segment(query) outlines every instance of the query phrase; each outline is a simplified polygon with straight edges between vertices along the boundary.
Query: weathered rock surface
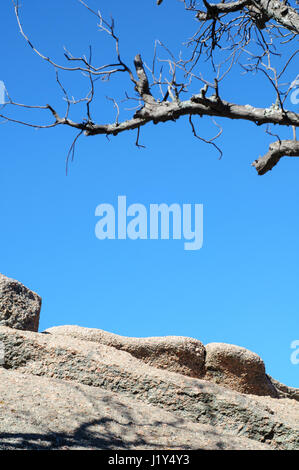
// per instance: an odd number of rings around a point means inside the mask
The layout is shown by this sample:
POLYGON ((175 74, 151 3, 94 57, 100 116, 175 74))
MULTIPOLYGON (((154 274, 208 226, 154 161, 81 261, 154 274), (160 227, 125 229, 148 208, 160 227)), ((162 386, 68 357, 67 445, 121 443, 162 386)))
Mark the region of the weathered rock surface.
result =
POLYGON ((41 298, 34 292, 33 292, 18 281, 12 279, 0 274, 0 325, 4 325, 16 329, 34 331, 38 331, 41 306, 41 298))
POLYGON ((278 397, 278 392, 266 374, 264 362, 258 355, 244 348, 233 345, 221 343, 211 343, 205 346, 206 350, 206 359, 205 364, 206 370, 205 379, 222 385, 242 393, 246 393, 265 396, 266 395, 274 397, 278 397))
POLYGON ((272 449, 267 445, 241 437, 226 434, 220 427, 214 427, 185 420, 175 414, 145 403, 139 402, 121 393, 110 392, 98 387, 87 386, 74 382, 22 374, 16 371, 10 371, 0 368, 0 450, 27 449, 75 450, 84 449, 120 449, 124 450, 135 449, 167 450, 176 449, 186 450, 193 449, 243 449, 247 450, 272 449))
POLYGON ((288 398, 296 400, 299 402, 299 389, 293 387, 289 387, 272 378, 271 376, 268 376, 269 379, 275 387, 280 397, 288 398))
POLYGON ((200 378, 204 376, 205 352, 204 345, 198 340, 192 338, 175 336, 140 338, 124 337, 98 329, 86 328, 72 325, 48 328, 46 331, 52 334, 66 336, 76 338, 81 340, 94 342, 113 347, 120 350, 126 351, 135 357, 152 366, 192 377, 200 378))
MULTIPOLYGON (((72 435, 94 427, 84 424, 83 419, 95 423, 98 418, 100 427, 107 423, 112 426, 104 437, 106 447, 108 439, 119 439, 115 446, 128 446, 125 448, 139 448, 136 433, 144 412, 153 413, 153 420, 160 419, 158 427, 149 427, 150 419, 143 421, 147 441, 140 444, 152 448, 161 445, 168 448, 196 448, 199 444, 202 448, 234 448, 235 444, 241 448, 259 448, 263 443, 274 449, 299 449, 299 404, 295 399, 244 394, 219 385, 199 378, 192 378, 182 374, 159 368, 159 363, 146 363, 147 359, 137 359, 132 352, 124 351, 97 341, 82 339, 74 336, 52 332, 42 333, 15 330, 5 327, 0 327, 0 341, 4 342, 5 347, 4 376, 7 386, 1 381, 0 401, 4 401, 2 416, 6 417, 0 426, 0 443, 11 429, 17 429, 16 421, 6 405, 8 399, 14 392, 7 387, 15 389, 14 380, 19 382, 19 396, 13 401, 22 403, 30 416, 32 412, 32 424, 36 422, 30 406, 29 393, 40 383, 40 398, 41 407, 49 408, 54 418, 50 426, 49 419, 45 417, 51 436, 64 432, 62 424, 55 421, 55 406, 61 406, 61 411, 75 420, 70 428, 72 435), (82 417, 79 399, 68 398, 72 387, 82 395, 83 404, 86 396, 92 396, 97 388, 99 400, 106 400, 107 406, 113 403, 113 397, 122 404, 129 400, 131 408, 142 411, 138 417, 136 413, 130 421, 130 427, 121 421, 121 428, 114 422, 117 412, 112 411, 112 421, 100 410, 87 413, 83 406, 82 417), (168 426, 171 420, 195 427, 199 441, 192 441, 196 434, 187 434, 186 441, 176 425, 172 435, 168 426), (204 426, 211 426, 215 431, 216 440, 204 442, 204 426), (125 428, 132 436, 132 442, 120 438, 125 428), (164 444, 161 428, 164 422, 163 432, 167 435, 168 444, 164 444), (68 402, 71 411, 63 411, 68 402), (60 396, 52 395, 50 389, 60 396), (232 437, 231 447, 228 440, 232 437), (28 385, 32 379, 32 388, 28 385)), ((89 448, 94 445, 90 436, 89 448)), ((107 448, 98 443, 96 448, 107 448)), ((153 343, 158 344, 154 338, 153 343)), ((168 340, 164 338, 162 343, 168 340)))
POLYGON ((272 383, 270 379, 266 374, 264 362, 258 355, 242 347, 221 343, 211 343, 205 346, 198 340, 185 337, 170 337, 129 338, 106 332, 102 330, 81 327, 74 325, 66 325, 49 328, 45 332, 66 337, 70 337, 114 347, 128 352, 135 357, 152 366, 183 374, 190 377, 205 379, 242 393, 278 397, 280 393, 272 383))

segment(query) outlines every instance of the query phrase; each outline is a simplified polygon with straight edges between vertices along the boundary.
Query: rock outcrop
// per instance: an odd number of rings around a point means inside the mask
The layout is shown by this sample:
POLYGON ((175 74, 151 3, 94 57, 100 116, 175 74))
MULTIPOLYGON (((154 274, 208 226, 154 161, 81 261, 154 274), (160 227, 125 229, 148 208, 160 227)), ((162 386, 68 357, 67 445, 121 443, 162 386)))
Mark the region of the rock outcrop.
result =
POLYGON ((252 449, 299 449, 299 390, 279 383, 267 375, 263 361, 258 355, 241 347, 220 343, 211 343, 205 346, 197 339, 181 337, 127 338, 100 330, 68 325, 50 328, 42 333, 38 333, 41 298, 19 282, 0 275, 0 449, 252 449))
POLYGON ((271 446, 243 437, 233 436, 225 432, 222 428, 194 422, 182 418, 176 414, 137 400, 122 393, 108 391, 103 388, 83 385, 72 381, 58 380, 54 378, 25 375, 16 371, 0 369, 0 450, 12 450, 17 449, 36 450, 133 450, 171 450, 175 449, 186 450, 271 450, 271 446))
POLYGON ((204 368, 205 364, 205 349, 203 344, 198 340, 192 338, 175 336, 159 337, 139 338, 125 337, 104 331, 99 329, 85 328, 73 325, 53 327, 46 330, 47 333, 75 338, 80 340, 89 341, 105 345, 128 352, 133 356, 152 366, 170 371, 180 373, 187 376, 198 378, 202 378, 205 372, 204 368))
POLYGON ((18 281, 12 279, 0 274, 0 325, 22 330, 38 331, 41 306, 41 298, 34 292, 33 292, 18 281))
POLYGON ((295 400, 299 402, 299 388, 289 387, 272 378, 271 376, 267 375, 267 376, 275 388, 279 396, 279 397, 288 398, 295 400))
POLYGON ((180 373, 186 376, 204 379, 236 391, 243 393, 265 396, 278 397, 279 392, 266 374, 264 362, 258 355, 242 347, 221 343, 211 343, 205 346, 198 340, 185 337, 164 337, 134 338, 124 337, 97 329, 85 328, 73 325, 51 327, 45 332, 66 337, 70 337, 114 347, 114 348, 128 352, 133 356, 154 367, 180 373))
MULTIPOLYGON (((206 441, 202 448, 229 448, 229 439, 232 438, 231 448, 238 444, 242 448, 254 448, 254 441, 258 450, 263 443, 273 449, 299 449, 299 403, 293 399, 240 393, 236 391, 204 379, 194 378, 151 365, 135 357, 127 351, 95 341, 83 339, 69 335, 52 332, 38 333, 14 330, 6 327, 0 327, 0 340, 4 343, 5 349, 4 374, 13 383, 14 377, 24 377, 24 383, 28 383, 30 376, 35 383, 40 378, 54 381, 51 386, 62 392, 59 400, 50 393, 39 392, 39 399, 42 406, 53 408, 52 400, 56 401, 55 406, 64 408, 67 400, 66 391, 71 385, 82 392, 83 402, 83 390, 90 388, 90 394, 96 388, 101 395, 107 392, 107 404, 109 408, 111 393, 123 403, 127 400, 133 400, 137 410, 154 406, 157 413, 170 413, 169 418, 176 420, 180 423, 197 426, 198 438, 203 437, 206 425, 210 431, 214 429, 218 447, 214 441, 206 441), (234 439, 243 439, 242 444, 234 439)), ((74 405, 70 401, 69 405, 75 416, 80 416, 71 428, 83 426, 83 416, 91 424, 95 418, 92 413, 82 412, 78 402, 74 405)), ((196 448, 197 439, 193 443, 180 441, 180 446, 175 437, 177 427, 169 438, 167 448, 196 448)), ((152 445, 153 437, 145 419, 144 426, 148 448, 158 448, 160 444, 158 426, 151 429, 157 437, 156 445, 152 445)), ((131 419, 130 423, 133 435, 140 426, 131 419)), ((30 409, 25 396, 24 401, 24 409, 30 409)), ((4 399, 3 413, 9 413, 4 399)), ((52 436, 55 428, 55 421, 50 425, 52 436)), ((63 441, 70 443, 71 439, 68 433, 63 441)), ((81 338, 86 336, 86 329, 82 328, 81 338)), ((166 423, 164 436, 170 431, 166 423)), ((4 430, 2 421, 0 437, 4 430)), ((163 338, 162 344, 166 343, 168 338, 163 338)), ((98 420, 104 419, 99 413, 98 420)), ((62 428, 57 425, 57 431, 62 428)), ((78 327, 74 328, 78 334, 78 327)), ((153 342, 157 344, 155 337, 153 342)))
POLYGON ((266 396, 278 397, 278 392, 266 374, 264 362, 258 355, 242 347, 221 343, 210 343, 205 346, 206 352, 205 370, 206 368, 205 379, 237 391, 243 393, 266 396))

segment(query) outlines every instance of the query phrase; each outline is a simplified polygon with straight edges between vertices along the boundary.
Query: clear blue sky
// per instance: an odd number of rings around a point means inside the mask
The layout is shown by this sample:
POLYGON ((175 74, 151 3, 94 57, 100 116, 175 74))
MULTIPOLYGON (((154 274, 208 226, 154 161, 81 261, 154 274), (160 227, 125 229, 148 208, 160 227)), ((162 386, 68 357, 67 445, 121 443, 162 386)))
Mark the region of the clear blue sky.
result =
MULTIPOLYGON (((40 330, 56 325, 73 324, 97 328, 127 336, 148 336, 175 335, 195 337, 204 343, 223 342, 243 346, 259 354, 265 362, 268 374, 289 385, 298 387, 299 366, 290 362, 290 343, 299 338, 298 313, 299 248, 298 179, 299 159, 283 159, 273 171, 260 178, 250 165, 253 160, 265 152, 274 138, 252 124, 217 120, 225 129, 219 143, 224 153, 222 161, 213 147, 200 142, 192 136, 186 117, 178 122, 142 128, 141 141, 147 148, 142 150, 135 148, 136 131, 107 140, 103 135, 79 139, 74 163, 70 164, 69 175, 65 176, 65 158, 75 133, 70 129, 36 130, 10 124, 1 124, 0 197, 1 230, 0 239, 0 273, 18 279, 43 297, 40 330), (117 195, 126 195, 129 203, 204 204, 204 245, 200 251, 184 251, 181 240, 98 240, 95 236, 95 207, 102 203, 116 204, 117 195)), ((88 45, 93 44, 95 60, 102 63, 110 58, 114 45, 97 30, 95 19, 75 0, 43 2, 23 0, 21 13, 25 30, 40 50, 63 63, 63 45, 77 55, 88 54, 88 45)), ((145 60, 151 61, 154 40, 159 38, 176 51, 180 49, 180 43, 194 31, 196 24, 177 0, 167 0, 158 8, 153 0, 123 2, 119 0, 107 2, 91 0, 90 5, 101 8, 103 15, 115 17, 124 58, 131 64, 135 54, 141 52, 145 60)), ((19 34, 11 3, 1 2, 0 79, 4 81, 11 97, 16 101, 32 104, 52 104, 62 111, 63 103, 52 68, 36 56, 19 34)), ((243 104, 269 106, 274 100, 273 92, 263 80, 245 77, 237 70, 223 86, 224 97, 243 104)), ((122 77, 107 84, 98 82, 99 99, 93 109, 98 123, 113 120, 114 110, 106 95, 122 97, 125 89, 134 94, 122 77)), ((88 85, 81 76, 63 76, 64 84, 76 98, 88 85)), ((210 118, 194 121, 200 125, 201 134, 209 138, 216 133, 210 118)), ((294 63, 288 75, 294 80, 299 70, 294 63)), ((34 114, 32 120, 47 122, 47 115, 34 114)), ((280 135, 291 137, 290 129, 280 135)), ((23 110, 18 116, 25 117, 23 110)))

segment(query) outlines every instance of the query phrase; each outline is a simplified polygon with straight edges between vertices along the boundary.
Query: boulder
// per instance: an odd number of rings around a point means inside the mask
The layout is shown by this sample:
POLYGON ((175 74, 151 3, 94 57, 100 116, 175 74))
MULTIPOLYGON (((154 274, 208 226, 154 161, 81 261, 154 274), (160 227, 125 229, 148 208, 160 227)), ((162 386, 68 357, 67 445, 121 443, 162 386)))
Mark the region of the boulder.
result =
POLYGON ((237 391, 242 393, 267 396, 278 397, 278 392, 266 374, 264 362, 258 355, 242 347, 234 345, 222 343, 210 343, 205 346, 206 350, 206 354, 205 369, 206 367, 205 379, 237 391))
POLYGON ((41 299, 37 294, 26 287, 18 281, 7 277, 1 274, 0 275, 0 325, 21 330, 38 331, 41 306, 41 299))

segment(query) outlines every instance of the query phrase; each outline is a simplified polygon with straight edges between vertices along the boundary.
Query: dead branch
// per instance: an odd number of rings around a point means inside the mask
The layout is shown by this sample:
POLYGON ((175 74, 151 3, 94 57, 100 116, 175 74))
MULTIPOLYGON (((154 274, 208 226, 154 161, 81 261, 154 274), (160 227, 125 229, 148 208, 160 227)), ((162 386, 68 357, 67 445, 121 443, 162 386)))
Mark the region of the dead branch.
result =
MULTIPOLYGON (((116 33, 114 20, 106 21, 100 11, 91 9, 83 0, 77 0, 87 11, 96 17, 98 28, 112 39, 114 59, 108 64, 93 64, 91 46, 88 56, 75 57, 69 50, 64 50, 66 65, 60 64, 37 49, 24 30, 20 17, 20 8, 17 0, 13 0, 15 15, 20 33, 35 54, 54 68, 57 82, 66 104, 66 111, 63 118, 50 104, 40 106, 24 105, 11 99, 3 106, 8 110, 15 107, 31 110, 46 110, 54 121, 42 126, 8 115, 0 114, 4 120, 40 129, 50 128, 60 125, 71 127, 79 131, 70 148, 67 159, 73 158, 77 139, 83 134, 87 136, 104 135, 108 138, 133 129, 137 130, 136 146, 143 147, 139 142, 141 127, 151 122, 155 124, 173 121, 188 115, 193 135, 201 140, 214 146, 222 154, 214 141, 221 134, 222 130, 212 139, 206 139, 198 135, 191 116, 210 116, 247 121, 259 125, 277 125, 281 128, 293 126, 294 141, 282 140, 275 134, 277 141, 270 145, 268 152, 252 164, 260 175, 272 169, 283 156, 299 156, 295 130, 299 125, 299 113, 286 109, 286 98, 294 86, 289 83, 286 90, 280 80, 292 61, 297 55, 299 48, 294 49, 290 57, 283 59, 281 67, 273 66, 273 57, 279 58, 283 44, 298 40, 299 28, 299 12, 284 0, 240 0, 215 3, 210 3, 206 0, 184 0, 185 9, 194 14, 199 28, 186 43, 187 56, 176 56, 160 41, 156 39, 152 66, 148 67, 143 61, 140 53, 134 56, 132 69, 122 58, 120 51, 120 40, 116 33), (222 99, 222 82, 227 79, 234 67, 240 65, 246 73, 262 74, 273 89, 273 104, 260 108, 247 104, 238 104, 222 99), (103 83, 113 76, 117 77, 127 75, 133 94, 124 90, 125 100, 138 101, 129 119, 121 119, 122 110, 114 97, 110 98, 116 110, 116 120, 111 123, 95 123, 91 113, 96 99, 96 82, 103 83), (60 71, 82 74, 88 81, 88 93, 82 98, 72 100, 59 75, 60 71), (86 103, 86 116, 78 121, 70 119, 72 107, 80 103, 86 103), (208 61, 212 71, 204 75, 202 65, 203 60, 208 61), (203 88, 198 92, 198 81, 203 88)), ((163 0, 157 0, 158 6, 163 0)))
POLYGON ((289 140, 282 140, 271 143, 269 147, 269 151, 263 156, 253 162, 251 166, 255 167, 259 175, 263 175, 269 171, 278 163, 281 158, 285 156, 292 157, 299 157, 299 141, 289 140))

